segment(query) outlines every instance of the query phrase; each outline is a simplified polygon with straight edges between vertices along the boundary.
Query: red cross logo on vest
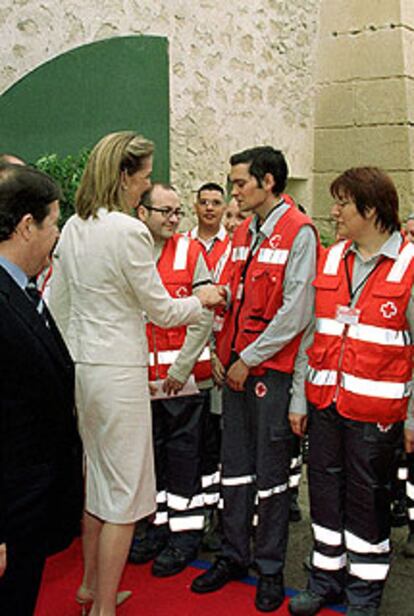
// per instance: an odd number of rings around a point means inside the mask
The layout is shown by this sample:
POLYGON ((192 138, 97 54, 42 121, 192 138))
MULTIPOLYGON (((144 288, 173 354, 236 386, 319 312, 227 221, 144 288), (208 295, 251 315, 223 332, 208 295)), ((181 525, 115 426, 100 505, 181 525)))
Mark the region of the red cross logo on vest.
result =
POLYGON ((264 398, 267 393, 267 386, 262 382, 258 382, 255 387, 255 393, 258 398, 264 398))
POLYGON ((179 298, 187 297, 188 295, 188 291, 186 287, 182 286, 178 288, 176 292, 176 297, 179 298))
POLYGON ((273 249, 277 248, 277 245, 278 247, 282 238, 281 237, 281 236, 282 235, 276 234, 269 239, 269 246, 273 249))
POLYGON ((387 301, 387 302, 381 305, 380 310, 384 318, 389 319, 396 315, 398 311, 396 305, 391 301, 387 301))

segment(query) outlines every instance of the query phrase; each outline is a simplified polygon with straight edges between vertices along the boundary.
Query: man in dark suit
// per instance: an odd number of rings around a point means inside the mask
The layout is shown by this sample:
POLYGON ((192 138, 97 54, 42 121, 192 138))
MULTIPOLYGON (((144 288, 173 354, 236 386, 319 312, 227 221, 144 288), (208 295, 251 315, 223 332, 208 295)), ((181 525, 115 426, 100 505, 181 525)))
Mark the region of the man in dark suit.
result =
POLYGON ((74 374, 72 361, 50 314, 38 295, 28 287, 29 279, 36 276, 47 264, 49 255, 59 235, 58 226, 60 190, 48 176, 32 168, 4 163, 0 165, 0 461, 0 615, 29 616, 33 614, 46 555, 66 547, 78 530, 82 504, 81 451, 74 412, 74 374))

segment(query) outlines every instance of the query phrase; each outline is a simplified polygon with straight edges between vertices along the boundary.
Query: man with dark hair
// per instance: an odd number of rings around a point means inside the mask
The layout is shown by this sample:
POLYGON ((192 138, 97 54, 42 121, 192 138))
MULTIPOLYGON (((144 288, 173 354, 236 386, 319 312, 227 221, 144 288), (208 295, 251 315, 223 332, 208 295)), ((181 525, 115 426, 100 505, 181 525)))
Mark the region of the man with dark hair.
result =
MULTIPOLYGON (((308 334, 314 338, 309 348, 305 385, 309 408, 309 454, 308 463, 310 498, 314 542, 308 588, 290 601, 290 613, 300 616, 311 616, 318 613, 326 603, 336 601, 346 592, 347 616, 377 616, 390 564, 390 486, 396 453, 400 444, 412 388, 414 317, 413 291, 414 275, 414 246, 400 234, 397 191, 391 179, 376 167, 351 168, 331 183, 332 211, 341 240, 329 248, 321 259, 316 279, 315 322, 308 334)), ((291 423, 299 436, 306 428, 306 408, 292 406, 291 423)), ((414 452, 414 417, 407 421, 405 433, 407 452, 414 452)), ((297 363, 303 363, 300 351, 297 363)))
MULTIPOLYGON (((209 405, 209 392, 212 385, 212 374, 209 341, 213 318, 210 311, 205 309, 198 323, 187 327, 161 328, 152 323, 146 324, 149 352, 149 381, 154 395, 151 403, 157 486, 157 510, 154 520, 149 525, 143 540, 134 539, 130 555, 130 561, 139 564, 153 560, 152 573, 159 578, 178 574, 195 558, 201 541, 204 524, 204 500, 201 487, 201 459, 204 422, 209 405)), ((172 186, 156 183, 143 197, 137 211, 138 218, 147 226, 154 240, 157 268, 164 285, 172 297, 183 297, 191 295, 194 289, 209 283, 211 279, 202 248, 198 243, 187 236, 176 233, 180 221, 184 213, 178 195, 172 186)))
POLYGON ((66 547, 79 528, 82 505, 81 453, 74 414, 74 381, 73 364, 51 316, 34 288, 28 284, 44 267, 59 234, 58 225, 60 190, 50 177, 32 168, 2 163, 0 167, 0 347, 1 351, 0 432, 0 614, 33 615, 45 559, 48 553, 66 547))
POLYGON ((229 238, 222 224, 222 220, 226 206, 225 196, 223 188, 219 185, 213 182, 209 182, 203 184, 198 190, 194 209, 197 217, 198 225, 190 232, 190 236, 198 241, 204 248, 208 257, 208 262, 211 270, 214 270, 220 258, 223 254, 228 246, 229 242, 229 238))
POLYGON ((230 276, 231 309, 227 313, 216 351, 227 372, 223 395, 222 490, 224 503, 223 518, 224 541, 221 554, 211 569, 193 581, 191 589, 199 593, 216 591, 230 581, 244 576, 251 562, 250 547, 254 501, 257 496, 258 519, 253 562, 259 573, 255 604, 260 611, 275 611, 284 601, 283 571, 287 544, 290 500, 288 488, 292 438, 288 417, 293 368, 302 333, 311 318, 313 299, 312 281, 314 276, 317 250, 317 237, 311 221, 294 206, 286 203, 282 196, 287 181, 287 164, 281 152, 267 146, 244 151, 231 157, 230 180, 232 184, 232 196, 236 198, 241 211, 254 214, 235 230, 232 247, 232 270, 230 276))

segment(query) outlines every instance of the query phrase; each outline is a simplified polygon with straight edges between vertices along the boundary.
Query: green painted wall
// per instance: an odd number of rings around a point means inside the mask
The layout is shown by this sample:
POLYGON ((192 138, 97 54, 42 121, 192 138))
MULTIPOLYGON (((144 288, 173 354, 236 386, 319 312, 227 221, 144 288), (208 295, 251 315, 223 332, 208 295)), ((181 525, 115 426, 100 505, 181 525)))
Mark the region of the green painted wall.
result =
POLYGON ((156 143, 156 150, 153 178, 169 182, 169 87, 168 42, 165 37, 139 36, 130 36, 109 39, 76 48, 42 65, 16 83, 0 97, 0 152, 11 152, 29 161, 34 161, 42 155, 55 152, 61 156, 77 153, 81 148, 93 146, 102 136, 110 132, 129 129, 138 131, 156 143))

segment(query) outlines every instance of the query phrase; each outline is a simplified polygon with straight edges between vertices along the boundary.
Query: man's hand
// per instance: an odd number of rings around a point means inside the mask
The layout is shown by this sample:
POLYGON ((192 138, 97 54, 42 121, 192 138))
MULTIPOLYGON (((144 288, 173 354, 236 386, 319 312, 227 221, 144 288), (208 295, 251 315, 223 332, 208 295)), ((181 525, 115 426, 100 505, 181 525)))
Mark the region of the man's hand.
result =
POLYGON ((202 304, 203 308, 214 309, 221 306, 224 307, 226 304, 226 296, 227 296, 225 288, 221 286, 215 286, 211 284, 207 284, 197 288, 193 293, 198 297, 202 304))
POLYGON ((1 578, 4 574, 6 569, 7 563, 7 554, 6 543, 2 543, 1 545, 0 543, 0 576, 1 578))
POLYGON ((231 365, 227 373, 226 382, 229 387, 235 391, 244 391, 244 385, 249 373, 249 367, 244 363, 242 359, 238 359, 236 362, 231 365))
POLYGON ((405 431, 405 449, 406 453, 414 453, 414 429, 410 429, 406 428, 405 431))
POLYGON ((163 383, 163 391, 168 395, 174 395, 178 393, 183 387, 185 383, 183 383, 177 380, 170 376, 167 376, 163 383))
POLYGON ((211 357, 211 361, 213 377, 215 383, 220 387, 224 384, 226 374, 225 369, 219 358, 216 353, 212 352, 211 357))
POLYGON ((302 437, 305 435, 307 426, 307 419, 308 421, 307 415, 300 414, 296 413, 289 413, 289 419, 292 431, 296 436, 302 437))

